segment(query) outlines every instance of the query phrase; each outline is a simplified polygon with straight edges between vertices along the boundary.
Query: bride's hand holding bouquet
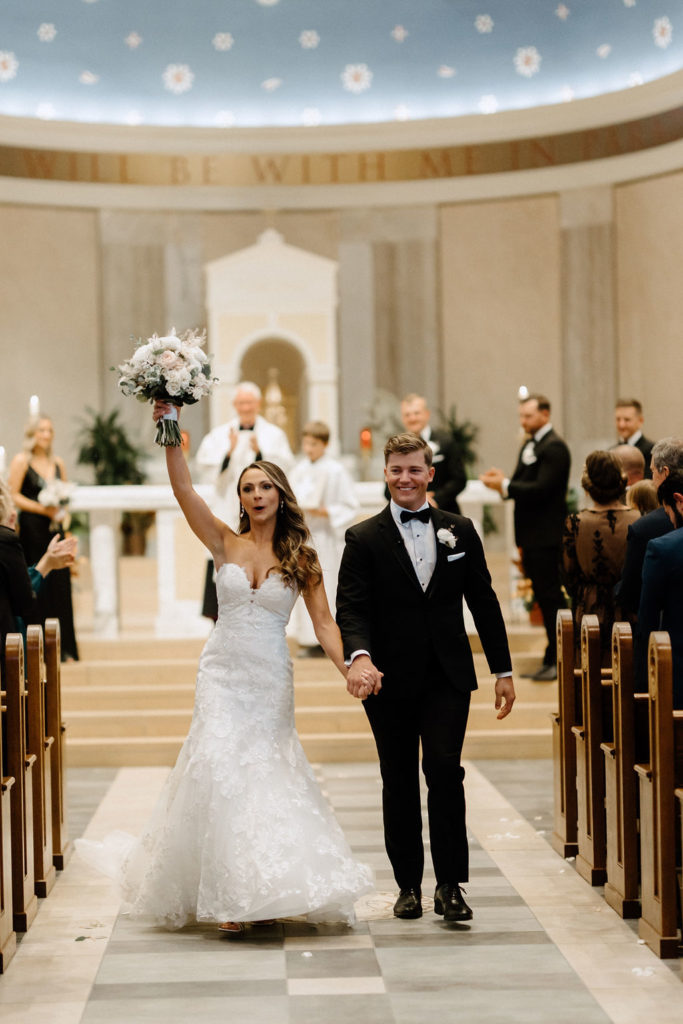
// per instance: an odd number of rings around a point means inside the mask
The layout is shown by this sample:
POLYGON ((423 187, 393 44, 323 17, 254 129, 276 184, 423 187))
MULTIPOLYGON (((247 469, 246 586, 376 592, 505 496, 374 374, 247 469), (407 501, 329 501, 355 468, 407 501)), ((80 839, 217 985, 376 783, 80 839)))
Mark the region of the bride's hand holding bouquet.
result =
POLYGON ((120 376, 118 385, 123 394, 132 395, 142 402, 152 401, 165 404, 166 410, 158 415, 156 403, 154 417, 157 423, 156 443, 162 446, 181 446, 181 437, 178 422, 178 407, 187 404, 193 404, 211 392, 216 379, 211 377, 208 358, 202 346, 206 334, 190 330, 178 338, 173 328, 169 335, 160 337, 156 335, 139 344, 131 358, 119 366, 120 376))

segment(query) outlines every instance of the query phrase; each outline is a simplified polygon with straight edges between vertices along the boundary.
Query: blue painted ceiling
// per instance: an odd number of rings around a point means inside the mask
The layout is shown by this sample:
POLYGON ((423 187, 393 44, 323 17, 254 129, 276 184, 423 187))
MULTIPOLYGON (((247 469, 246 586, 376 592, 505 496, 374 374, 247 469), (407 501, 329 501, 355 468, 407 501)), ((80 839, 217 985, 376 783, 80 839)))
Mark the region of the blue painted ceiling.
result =
POLYGON ((456 116, 557 103, 637 86, 683 68, 683 0, 323 0, 0 0, 0 114, 72 121, 123 124, 197 126, 327 125, 456 116))

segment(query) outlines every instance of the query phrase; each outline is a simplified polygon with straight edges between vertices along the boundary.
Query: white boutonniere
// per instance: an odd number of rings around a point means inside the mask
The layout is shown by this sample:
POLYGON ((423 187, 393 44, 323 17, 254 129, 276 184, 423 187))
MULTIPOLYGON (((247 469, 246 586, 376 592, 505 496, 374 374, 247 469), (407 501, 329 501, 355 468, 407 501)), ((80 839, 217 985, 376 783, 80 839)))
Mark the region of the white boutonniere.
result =
POLYGON ((453 532, 453 528, 442 528, 438 530, 436 535, 439 542, 449 548, 454 549, 458 541, 458 537, 453 532))

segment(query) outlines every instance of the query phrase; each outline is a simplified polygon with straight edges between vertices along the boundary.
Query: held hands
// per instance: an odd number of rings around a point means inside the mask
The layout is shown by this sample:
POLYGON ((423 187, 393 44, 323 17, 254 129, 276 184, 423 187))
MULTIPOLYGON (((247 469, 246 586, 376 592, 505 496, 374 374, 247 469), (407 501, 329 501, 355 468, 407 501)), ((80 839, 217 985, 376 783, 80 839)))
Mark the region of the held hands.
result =
POLYGON ((501 493, 502 493, 505 476, 503 471, 495 467, 491 467, 491 468, 479 476, 480 481, 488 487, 501 493))
POLYGON ((373 694, 379 693, 382 685, 381 681, 383 673, 378 670, 367 655, 360 655, 355 658, 348 671, 347 678, 347 690, 354 698, 364 699, 373 694))
POLYGON ((499 712, 497 716, 498 720, 505 718, 511 712, 515 699, 515 694, 514 685, 512 677, 504 677, 496 680, 495 689, 495 707, 499 712))

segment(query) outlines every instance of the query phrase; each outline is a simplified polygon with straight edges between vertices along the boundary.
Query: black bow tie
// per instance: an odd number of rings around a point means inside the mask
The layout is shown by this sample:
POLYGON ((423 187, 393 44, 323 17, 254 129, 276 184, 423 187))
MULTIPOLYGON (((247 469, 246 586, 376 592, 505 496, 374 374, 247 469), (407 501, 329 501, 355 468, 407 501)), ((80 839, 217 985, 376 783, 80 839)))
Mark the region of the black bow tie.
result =
POLYGON ((247 426, 240 424, 238 428, 239 431, 252 431, 254 428, 254 426, 247 426))
POLYGON ((414 519, 418 519, 424 523, 428 523, 430 520, 430 510, 428 507, 418 511, 402 510, 400 514, 400 519, 402 523, 406 523, 414 519))

